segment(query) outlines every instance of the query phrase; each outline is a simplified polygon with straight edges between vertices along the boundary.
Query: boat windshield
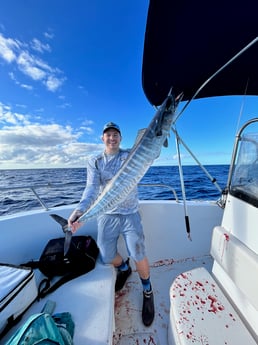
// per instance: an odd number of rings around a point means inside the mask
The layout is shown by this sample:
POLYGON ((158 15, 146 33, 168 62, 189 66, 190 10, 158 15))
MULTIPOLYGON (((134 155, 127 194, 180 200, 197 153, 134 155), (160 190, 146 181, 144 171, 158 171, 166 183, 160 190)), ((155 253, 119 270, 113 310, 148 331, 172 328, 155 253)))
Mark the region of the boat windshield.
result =
POLYGON ((236 158, 232 176, 230 189, 230 193, 236 197, 241 199, 251 204, 256 207, 258 207, 258 133, 247 133, 242 135, 240 141, 239 149, 237 153, 237 158, 236 158))

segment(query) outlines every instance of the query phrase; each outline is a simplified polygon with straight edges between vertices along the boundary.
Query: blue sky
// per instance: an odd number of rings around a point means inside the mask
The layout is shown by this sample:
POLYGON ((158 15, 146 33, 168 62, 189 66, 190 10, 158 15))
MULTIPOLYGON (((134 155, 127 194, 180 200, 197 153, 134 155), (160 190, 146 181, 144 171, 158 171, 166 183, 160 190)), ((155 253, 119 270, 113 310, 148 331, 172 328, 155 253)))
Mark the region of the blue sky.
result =
MULTIPOLYGON (((155 109, 150 105, 143 92, 141 82, 141 73, 145 26, 148 4, 147 0, 132 0, 128 1, 78 0, 71 1, 65 0, 2 0, 0 4, 0 169, 17 168, 84 167, 89 154, 102 151, 103 147, 101 139, 103 125, 110 120, 119 124, 123 133, 122 148, 132 147, 139 129, 147 127, 155 113, 155 109)), ((212 99, 194 100, 180 117, 176 125, 179 134, 202 164, 229 164, 235 135, 238 128, 249 116, 254 117, 257 100, 253 97, 222 97, 212 99)), ((161 155, 155 162, 156 165, 177 164, 176 148, 174 134, 169 138, 169 148, 163 148, 161 155)), ((181 148, 183 164, 195 164, 187 151, 181 148)))

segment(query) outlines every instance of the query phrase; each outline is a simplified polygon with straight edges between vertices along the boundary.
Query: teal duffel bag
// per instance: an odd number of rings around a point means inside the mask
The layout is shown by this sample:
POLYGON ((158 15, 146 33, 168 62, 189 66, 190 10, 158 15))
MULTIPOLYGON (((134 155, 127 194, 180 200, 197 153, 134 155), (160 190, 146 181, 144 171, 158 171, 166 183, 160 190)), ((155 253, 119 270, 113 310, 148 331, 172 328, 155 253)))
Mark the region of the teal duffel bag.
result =
POLYGON ((7 341, 6 345, 69 345, 73 345, 73 337, 74 325, 71 317, 69 313, 62 313, 51 316, 50 314, 46 313, 37 313, 28 318, 28 319, 21 328, 17 330, 15 334, 7 341))

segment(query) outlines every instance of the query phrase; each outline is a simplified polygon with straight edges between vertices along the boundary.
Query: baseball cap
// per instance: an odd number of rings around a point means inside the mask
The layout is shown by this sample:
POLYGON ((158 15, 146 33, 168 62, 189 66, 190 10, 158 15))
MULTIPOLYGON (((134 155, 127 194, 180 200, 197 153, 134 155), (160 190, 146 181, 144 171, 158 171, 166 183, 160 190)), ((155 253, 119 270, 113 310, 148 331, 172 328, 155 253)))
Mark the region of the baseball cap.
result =
POLYGON ((104 132, 111 128, 117 130, 120 134, 121 136, 121 132, 120 129, 118 125, 112 122, 108 122, 107 125, 106 123, 103 129, 103 133, 106 133, 104 132))

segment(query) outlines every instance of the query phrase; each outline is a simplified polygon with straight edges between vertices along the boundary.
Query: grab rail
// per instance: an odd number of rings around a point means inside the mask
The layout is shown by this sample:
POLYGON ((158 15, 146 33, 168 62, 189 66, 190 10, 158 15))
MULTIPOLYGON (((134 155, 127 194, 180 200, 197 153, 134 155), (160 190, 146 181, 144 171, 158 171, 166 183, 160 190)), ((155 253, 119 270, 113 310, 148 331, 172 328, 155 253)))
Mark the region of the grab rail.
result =
POLYGON ((24 186, 5 187, 0 187, 0 191, 17 190, 30 190, 36 197, 36 198, 44 209, 47 210, 49 209, 45 202, 42 199, 36 191, 36 188, 58 188, 67 186, 78 185, 83 184, 79 182, 67 182, 69 183, 61 184, 54 184, 50 183, 42 185, 24 186))
POLYGON ((175 198, 176 202, 179 202, 179 200, 175 189, 172 187, 168 185, 164 184, 147 184, 139 183, 138 186, 149 187, 163 187, 169 189, 173 194, 175 198))
MULTIPOLYGON (((0 187, 0 192, 2 191, 17 190, 29 190, 34 194, 36 198, 44 209, 46 210, 50 209, 48 207, 37 192, 36 189, 43 188, 62 188, 68 186, 76 185, 80 185, 83 183, 79 182, 67 182, 69 183, 61 184, 56 184, 48 183, 43 185, 23 186, 2 187, 0 187)), ((179 202, 179 200, 176 192, 174 188, 168 185, 162 184, 149 184, 139 183, 138 186, 145 187, 160 187, 169 189, 173 194, 176 201, 177 202, 179 202)))

